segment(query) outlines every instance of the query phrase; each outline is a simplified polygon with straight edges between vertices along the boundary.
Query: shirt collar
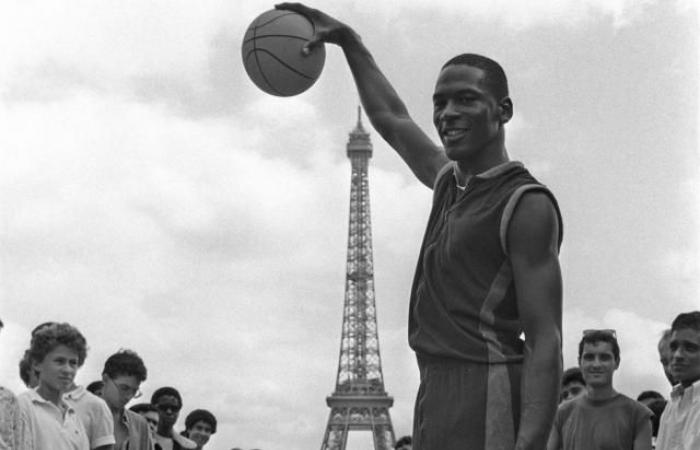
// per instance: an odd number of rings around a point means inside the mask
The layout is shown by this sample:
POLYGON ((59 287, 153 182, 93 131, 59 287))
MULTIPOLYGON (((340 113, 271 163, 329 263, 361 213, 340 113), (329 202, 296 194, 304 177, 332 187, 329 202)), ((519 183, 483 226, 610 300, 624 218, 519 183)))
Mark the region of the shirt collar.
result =
MULTIPOLYGON (((523 163, 518 161, 507 161, 500 164, 490 168, 474 176, 475 178, 484 179, 490 179, 495 178, 515 167, 524 167, 523 163)), ((453 175, 455 179, 455 182, 459 188, 460 187, 457 174, 458 168, 456 162, 453 167, 453 175)), ((467 179, 467 184, 469 183, 469 179, 467 179)))
MULTIPOLYGON (((37 392, 36 388, 28 390, 28 395, 30 399, 33 403, 37 403, 41 404, 50 405, 54 407, 57 407, 55 404, 50 401, 45 399, 37 392)), ((59 403, 58 407, 63 409, 67 411, 74 411, 71 405, 65 402, 63 398, 59 398, 59 403)))
POLYGON ((84 396, 87 391, 83 386, 78 386, 74 389, 64 394, 64 398, 66 398, 70 400, 78 400, 82 397, 84 396))
POLYGON ((676 399, 682 397, 686 395, 686 393, 690 395, 691 399, 697 396, 700 396, 700 379, 695 382, 686 388, 681 384, 677 384, 673 389, 671 393, 671 398, 676 399))

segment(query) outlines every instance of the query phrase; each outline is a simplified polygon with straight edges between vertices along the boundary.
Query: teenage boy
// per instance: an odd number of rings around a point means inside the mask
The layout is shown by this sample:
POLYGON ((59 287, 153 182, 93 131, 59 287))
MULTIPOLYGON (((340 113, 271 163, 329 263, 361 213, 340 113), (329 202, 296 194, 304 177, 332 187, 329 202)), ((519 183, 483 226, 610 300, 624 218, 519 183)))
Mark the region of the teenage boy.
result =
POLYGON ((574 400, 562 403, 558 409, 547 447, 548 450, 572 450, 577 449, 596 450, 615 449, 648 450, 652 449, 651 411, 640 403, 616 391, 613 386, 613 376, 620 363, 620 351, 615 332, 611 330, 586 330, 579 344, 579 363, 586 385, 586 394, 574 400))
POLYGON ((671 394, 671 398, 663 412, 657 439, 657 450, 695 450, 700 449, 700 311, 679 314, 672 324, 672 330, 669 346, 671 353, 670 369, 673 377, 678 383, 674 388, 671 394))
POLYGON ((185 423, 186 430, 183 433, 184 436, 189 438, 197 444, 197 450, 202 450, 204 446, 209 442, 211 435, 216 434, 217 425, 217 421, 215 417, 210 411, 203 409, 195 409, 186 416, 185 423))
POLYGON ((115 450, 150 450, 153 444, 148 424, 142 416, 132 411, 125 409, 126 404, 133 399, 141 396, 140 386, 147 376, 147 371, 142 359, 134 352, 130 350, 121 350, 108 358, 105 363, 102 375, 103 386, 102 396, 113 416, 114 426, 115 450))
POLYGON ((182 405, 182 399, 179 392, 174 387, 161 387, 152 394, 151 400, 151 404, 157 408, 159 413, 159 422, 156 434, 156 443, 164 450, 196 449, 197 446, 195 442, 175 432, 174 426, 177 421, 182 405))

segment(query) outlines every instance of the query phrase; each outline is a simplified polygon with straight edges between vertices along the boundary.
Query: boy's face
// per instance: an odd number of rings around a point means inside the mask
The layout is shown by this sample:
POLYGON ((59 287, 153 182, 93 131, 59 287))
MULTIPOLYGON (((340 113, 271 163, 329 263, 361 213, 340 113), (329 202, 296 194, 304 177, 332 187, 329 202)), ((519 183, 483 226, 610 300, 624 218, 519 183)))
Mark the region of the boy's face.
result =
POLYGON ((603 341, 589 343, 584 343, 579 363, 584 379, 587 385, 593 387, 603 387, 612 386, 613 373, 619 366, 619 362, 615 358, 611 343, 603 341))
POLYGON ((210 424, 204 421, 199 420, 188 430, 188 437, 192 440, 197 443, 199 447, 204 446, 209 440, 211 436, 212 432, 212 428, 210 424))
POLYGON ((116 409, 123 409, 127 403, 139 393, 140 382, 134 375, 118 375, 113 378, 105 374, 103 377, 104 384, 103 391, 103 397, 109 406, 116 409))
POLYGON ((79 357, 76 351, 64 345, 58 345, 46 355, 40 363, 33 365, 33 369, 39 372, 39 387, 49 389, 50 391, 62 393, 66 392, 72 385, 79 366, 79 357))
POLYGON ((177 420, 181 406, 176 396, 164 395, 158 398, 154 406, 159 410, 160 424, 159 428, 163 430, 169 430, 173 427, 177 420))
POLYGON ((671 361, 670 366, 671 372, 676 381, 688 386, 700 379, 700 331, 688 328, 683 328, 673 332, 669 344, 671 352, 671 361))
POLYGON ((573 380, 568 383, 562 387, 562 390, 560 394, 560 403, 565 401, 569 401, 579 397, 585 394, 586 389, 585 385, 581 383, 577 380, 573 380))
POLYGON ((155 437, 155 433, 156 433, 159 421, 159 416, 158 412, 154 411, 147 411, 140 413, 146 420, 150 429, 152 437, 155 437))

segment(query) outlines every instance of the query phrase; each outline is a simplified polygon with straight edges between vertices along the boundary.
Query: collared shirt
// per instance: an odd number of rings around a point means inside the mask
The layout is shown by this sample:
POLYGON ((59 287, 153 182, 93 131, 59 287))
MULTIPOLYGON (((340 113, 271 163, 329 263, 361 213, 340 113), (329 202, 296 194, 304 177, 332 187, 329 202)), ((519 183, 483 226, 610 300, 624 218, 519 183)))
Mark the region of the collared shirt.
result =
POLYGON ((114 450, 151 450, 155 447, 150 435, 150 430, 147 421, 139 414, 127 409, 123 411, 123 413, 119 421, 127 430, 128 434, 128 438, 120 444, 120 446, 114 450))
POLYGON ((21 449, 24 450, 90 450, 88 439, 83 426, 74 409, 61 398, 58 406, 42 397, 33 389, 20 394, 18 398, 21 418, 27 425, 27 431, 33 444, 31 449, 21 449))
POLYGON ((668 403, 661 417, 659 431, 656 443, 656 450, 700 450, 700 379, 688 387, 677 385, 671 393, 671 399, 668 403))
POLYGON ((82 386, 77 386, 75 389, 64 394, 64 400, 74 408, 85 429, 90 445, 91 449, 107 445, 115 444, 114 433, 114 426, 112 413, 104 400, 88 391, 82 386))

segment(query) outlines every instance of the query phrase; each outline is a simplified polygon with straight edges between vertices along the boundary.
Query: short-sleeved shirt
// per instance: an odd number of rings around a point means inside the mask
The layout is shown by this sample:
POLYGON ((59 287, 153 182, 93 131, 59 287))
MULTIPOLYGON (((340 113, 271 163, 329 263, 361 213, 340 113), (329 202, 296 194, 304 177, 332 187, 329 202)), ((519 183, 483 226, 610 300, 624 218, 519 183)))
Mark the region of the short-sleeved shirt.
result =
POLYGON ((666 406, 660 420, 660 427, 656 444, 656 450, 695 450, 700 449, 700 380, 688 387, 676 386, 671 394, 671 399, 666 406))
POLYGON ((77 388, 64 394, 64 400, 74 408, 83 424, 89 439, 91 449, 115 443, 113 416, 106 403, 103 399, 86 390, 83 386, 78 386, 77 388))
POLYGON ((642 404, 620 393, 608 399, 600 400, 592 400, 586 395, 561 404, 557 411, 552 431, 558 434, 563 450, 589 450, 632 449, 637 435, 642 431, 643 427, 650 427, 650 419, 652 412, 642 404))
POLYGON ((17 396, 22 419, 27 425, 27 431, 30 435, 33 443, 33 450, 90 450, 89 442, 82 423, 73 407, 61 399, 58 406, 40 396, 36 390, 32 389, 17 396))
POLYGON ((527 171, 519 161, 508 161, 471 178, 464 190, 459 188, 453 175, 455 162, 448 163, 436 177, 432 209, 421 248, 411 294, 409 320, 409 344, 418 355, 490 364, 523 362, 524 344, 520 337, 522 331, 507 243, 508 226, 519 201, 525 193, 533 191, 542 192, 550 198, 558 216, 561 243, 561 216, 554 196, 527 171))

